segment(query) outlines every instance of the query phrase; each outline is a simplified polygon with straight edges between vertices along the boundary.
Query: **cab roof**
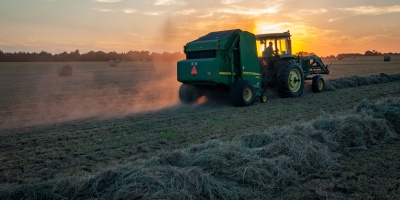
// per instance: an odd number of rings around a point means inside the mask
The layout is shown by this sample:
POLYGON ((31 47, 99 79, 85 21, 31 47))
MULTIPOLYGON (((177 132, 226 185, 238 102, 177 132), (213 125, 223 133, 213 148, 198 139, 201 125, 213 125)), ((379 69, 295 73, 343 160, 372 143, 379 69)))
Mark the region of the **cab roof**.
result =
POLYGON ((260 34, 256 35, 256 39, 258 40, 267 39, 284 38, 289 37, 291 36, 289 31, 281 33, 276 33, 260 34))

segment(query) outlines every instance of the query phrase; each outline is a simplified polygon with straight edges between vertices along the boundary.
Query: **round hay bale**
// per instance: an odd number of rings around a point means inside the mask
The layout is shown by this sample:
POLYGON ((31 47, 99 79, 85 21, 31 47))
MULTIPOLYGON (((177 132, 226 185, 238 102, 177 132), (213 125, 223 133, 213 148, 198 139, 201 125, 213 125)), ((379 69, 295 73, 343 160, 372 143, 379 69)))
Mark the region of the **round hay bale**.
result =
POLYGON ((118 63, 117 61, 113 60, 109 60, 109 65, 112 67, 116 67, 118 63))
POLYGON ((391 60, 391 57, 389 56, 384 56, 384 61, 387 62, 391 60))
POLYGON ((61 66, 57 68, 57 72, 58 76, 71 76, 73 71, 71 66, 69 65, 63 65, 65 66, 61 66))

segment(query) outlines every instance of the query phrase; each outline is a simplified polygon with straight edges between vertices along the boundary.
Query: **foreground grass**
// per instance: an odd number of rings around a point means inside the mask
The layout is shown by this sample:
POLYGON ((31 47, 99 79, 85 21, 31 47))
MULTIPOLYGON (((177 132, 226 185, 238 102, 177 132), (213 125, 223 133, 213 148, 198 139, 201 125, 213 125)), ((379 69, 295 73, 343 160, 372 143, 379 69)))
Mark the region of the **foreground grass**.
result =
MULTIPOLYGON (((56 198, 89 199, 97 198, 104 199, 176 199, 249 199, 282 198, 286 199, 301 198, 371 198, 375 199, 390 198, 396 199, 400 197, 398 173, 399 160, 384 162, 378 158, 356 163, 352 161, 355 153, 359 152, 369 155, 368 150, 382 144, 394 144, 395 139, 399 139, 400 127, 400 98, 393 98, 371 103, 365 99, 350 111, 319 117, 308 122, 296 123, 287 126, 271 128, 261 133, 246 134, 236 137, 230 141, 214 140, 187 148, 159 154, 151 159, 131 163, 113 168, 109 167, 88 177, 59 178, 44 182, 21 184, 1 185, 0 190, 0 199, 52 199, 56 198), (390 176, 382 176, 381 168, 389 168, 390 176), (368 164, 372 161, 377 161, 388 166, 368 164), (371 178, 368 183, 362 181, 371 178), (385 184, 380 186, 380 181, 385 184), (374 173, 368 173, 372 169, 374 173), (376 190, 371 192, 371 188, 376 190)), ((396 146, 375 155, 391 159, 398 154, 396 146)))

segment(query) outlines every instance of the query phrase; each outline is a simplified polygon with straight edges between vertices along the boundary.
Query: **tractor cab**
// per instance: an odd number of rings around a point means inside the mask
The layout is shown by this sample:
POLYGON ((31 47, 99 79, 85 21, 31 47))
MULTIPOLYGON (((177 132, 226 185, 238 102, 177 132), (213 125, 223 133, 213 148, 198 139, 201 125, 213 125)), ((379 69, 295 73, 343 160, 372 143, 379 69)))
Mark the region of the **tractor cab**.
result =
POLYGON ((274 58, 272 57, 278 58, 293 57, 292 54, 291 42, 290 35, 289 31, 281 33, 276 33, 262 34, 256 35, 257 45, 258 56, 260 57, 267 58, 274 58))

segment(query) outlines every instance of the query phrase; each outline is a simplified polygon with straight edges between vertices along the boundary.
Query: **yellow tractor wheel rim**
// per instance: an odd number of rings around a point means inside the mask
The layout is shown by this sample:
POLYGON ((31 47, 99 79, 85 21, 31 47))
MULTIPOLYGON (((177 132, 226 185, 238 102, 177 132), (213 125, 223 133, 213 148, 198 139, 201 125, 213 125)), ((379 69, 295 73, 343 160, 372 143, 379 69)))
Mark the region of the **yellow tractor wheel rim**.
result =
POLYGON ((250 101, 253 95, 251 90, 248 88, 246 88, 243 93, 243 97, 245 101, 250 101))
POLYGON ((318 85, 318 89, 321 90, 323 89, 324 85, 324 84, 323 80, 319 80, 318 85))
POLYGON ((262 101, 263 103, 267 102, 267 96, 262 96, 262 101))
POLYGON ((299 91, 300 87, 301 87, 301 83, 302 77, 300 76, 300 72, 296 69, 294 69, 290 71, 288 81, 289 87, 292 92, 296 92, 299 91))

